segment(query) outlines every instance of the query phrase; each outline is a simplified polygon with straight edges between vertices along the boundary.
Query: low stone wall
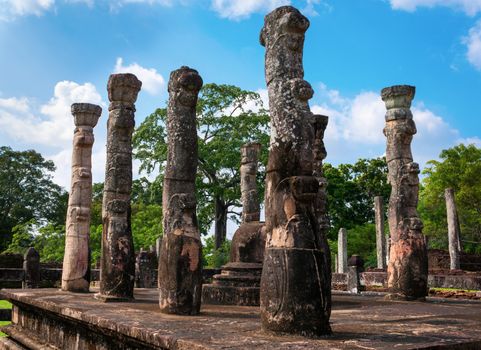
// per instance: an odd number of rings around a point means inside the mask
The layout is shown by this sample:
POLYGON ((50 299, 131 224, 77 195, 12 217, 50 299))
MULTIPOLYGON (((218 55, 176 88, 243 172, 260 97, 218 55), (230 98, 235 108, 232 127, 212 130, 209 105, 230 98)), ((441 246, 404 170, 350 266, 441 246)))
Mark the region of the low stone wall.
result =
MULTIPOLYGON (((443 269, 450 270, 450 259, 449 252, 444 250, 434 249, 429 249, 428 252, 428 264, 430 270, 443 269)), ((469 254, 462 252, 460 258, 460 266, 461 270, 468 271, 481 271, 481 255, 477 255, 469 254)))
MULTIPOLYGON (((428 286, 431 288, 453 288, 471 290, 481 290, 481 273, 460 273, 456 274, 428 274, 428 286)), ((387 272, 371 271, 360 273, 360 281, 362 286, 367 287, 387 287, 387 272)), ((346 288, 347 282, 347 274, 337 273, 332 273, 332 288, 337 290, 346 288)))

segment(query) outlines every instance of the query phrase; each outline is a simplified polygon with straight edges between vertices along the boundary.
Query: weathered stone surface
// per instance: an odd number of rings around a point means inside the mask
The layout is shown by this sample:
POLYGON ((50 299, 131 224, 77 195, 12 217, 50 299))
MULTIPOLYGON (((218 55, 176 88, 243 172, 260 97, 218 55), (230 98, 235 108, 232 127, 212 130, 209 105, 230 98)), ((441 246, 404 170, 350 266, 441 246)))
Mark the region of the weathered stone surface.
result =
POLYGON ((112 74, 109 79, 108 86, 108 93, 110 102, 109 111, 109 117, 107 125, 107 146, 106 171, 104 187, 102 211, 103 223, 100 292, 97 297, 105 301, 121 301, 133 298, 133 293, 135 274, 135 257, 132 237, 130 216, 131 212, 130 202, 132 179, 132 134, 135 123, 134 117, 135 109, 134 105, 142 84, 133 74, 128 73, 124 74, 112 74))
POLYGON ((160 310, 165 313, 188 315, 198 314, 200 309, 202 285, 202 250, 196 214, 195 180, 198 158, 197 150, 196 109, 198 93, 202 86, 203 82, 197 71, 188 67, 183 67, 171 73, 168 86, 169 98, 167 118, 168 144, 168 152, 163 191, 163 227, 164 233, 159 261, 159 300, 160 310))
POLYGON ((332 318, 333 336, 311 339, 290 335, 277 335, 258 331, 260 324, 258 307, 246 307, 203 305, 200 315, 194 317, 162 314, 155 306, 157 302, 156 290, 145 290, 136 290, 136 302, 118 304, 97 302, 90 293, 74 294, 52 290, 31 290, 3 291, 1 298, 12 300, 18 307, 14 312, 14 324, 4 330, 15 339, 31 341, 37 344, 48 343, 59 348, 68 350, 149 349, 202 350, 225 349, 293 350, 322 349, 359 349, 363 348, 378 349, 478 349, 481 345, 481 318, 479 302, 439 301, 429 298, 427 303, 390 302, 377 297, 334 295, 332 318))
POLYGON ((157 288, 158 282, 158 261, 156 253, 154 247, 153 251, 146 251, 142 250, 138 253, 136 257, 135 272, 135 288, 157 288))
POLYGON ((340 228, 339 232, 338 233, 338 268, 339 268, 337 272, 340 273, 347 273, 348 266, 347 245, 347 230, 344 228, 340 228))
POLYGON ((374 199, 375 219, 376 237, 377 264, 377 268, 385 270, 387 266, 386 261, 387 263, 386 256, 386 239, 384 231, 384 211, 383 196, 376 196, 374 199))
POLYGON ((22 288, 26 289, 35 288, 39 288, 40 276, 40 257, 38 252, 32 247, 27 249, 27 250, 24 256, 23 271, 24 269, 24 279, 22 284, 22 288))
POLYGON ((73 143, 71 186, 67 212, 66 227, 65 250, 62 273, 62 290, 76 292, 88 292, 90 281, 90 268, 89 245, 90 224, 92 196, 92 176, 91 171, 92 163, 91 158, 94 139, 93 129, 97 123, 102 111, 101 106, 85 103, 76 103, 71 106, 75 127, 73 143))
POLYGON ((458 216, 456 206, 454 192, 453 188, 447 188, 445 191, 445 196, 447 213, 448 231, 448 242, 450 258, 450 267, 452 270, 456 269, 460 269, 460 255, 461 251, 460 236, 460 228, 458 216))
POLYGON ((388 284, 392 298, 399 298, 409 300, 426 298, 427 292, 427 284, 428 264, 426 244, 422 231, 423 225, 418 215, 417 211, 419 184, 419 165, 413 162, 410 144, 416 129, 410 108, 415 92, 415 88, 407 85, 400 85, 383 89, 381 95, 387 109, 384 133, 387 138, 386 157, 388 166, 388 180, 392 187, 389 205, 388 217, 391 239, 390 258, 388 268, 388 284))
POLYGON ((294 333, 310 336, 329 334, 331 331, 329 323, 330 307, 330 268, 325 266, 327 260, 323 234, 319 220, 316 216, 320 212, 317 208, 321 195, 319 177, 315 168, 319 163, 319 158, 315 158, 315 150, 322 153, 322 148, 316 147, 323 138, 317 135, 319 118, 313 115, 309 108, 308 101, 313 95, 313 90, 310 84, 303 79, 304 72, 302 62, 304 35, 310 23, 297 9, 290 6, 284 6, 276 9, 265 17, 265 22, 260 35, 261 44, 266 47, 265 62, 265 71, 268 90, 271 119, 271 134, 266 183, 266 229, 267 239, 261 284, 261 317, 263 330, 294 333))

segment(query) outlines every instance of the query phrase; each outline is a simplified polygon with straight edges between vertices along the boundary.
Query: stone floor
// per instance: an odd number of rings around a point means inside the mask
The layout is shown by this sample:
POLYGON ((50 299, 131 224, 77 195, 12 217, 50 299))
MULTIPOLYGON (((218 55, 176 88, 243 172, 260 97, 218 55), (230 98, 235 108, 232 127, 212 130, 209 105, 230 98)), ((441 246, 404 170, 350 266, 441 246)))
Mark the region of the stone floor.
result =
POLYGON ((74 321, 76 324, 87 323, 90 330, 97 328, 106 334, 120 333, 124 337, 138 341, 158 349, 187 349, 191 350, 222 349, 423 349, 481 349, 481 302, 469 301, 458 301, 432 298, 425 302, 396 302, 383 300, 382 296, 355 296, 344 294, 334 294, 333 299, 333 308, 331 320, 334 335, 320 339, 307 339, 302 337, 273 335, 261 332, 258 308, 214 305, 202 305, 201 316, 185 317, 160 314, 157 305, 157 291, 152 289, 136 289, 136 301, 131 303, 101 303, 93 298, 93 293, 85 294, 73 294, 51 289, 37 290, 1 290, 0 299, 8 299, 19 305, 40 308, 53 315, 74 321))

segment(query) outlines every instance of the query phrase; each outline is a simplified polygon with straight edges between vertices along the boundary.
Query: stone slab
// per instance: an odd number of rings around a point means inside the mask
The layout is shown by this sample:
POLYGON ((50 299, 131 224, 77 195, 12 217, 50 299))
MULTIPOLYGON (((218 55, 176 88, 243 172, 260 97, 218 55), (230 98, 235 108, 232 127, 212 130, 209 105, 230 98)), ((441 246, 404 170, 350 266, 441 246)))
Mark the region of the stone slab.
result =
MULTIPOLYGON (((43 343, 45 336, 51 336, 57 347, 65 349, 85 349, 89 340, 95 344, 89 349, 173 349, 177 350, 244 349, 391 349, 481 349, 481 302, 453 301, 442 299, 429 298, 427 303, 386 301, 380 296, 354 296, 343 294, 334 294, 331 322, 334 335, 320 339, 311 339, 295 336, 281 336, 265 333, 260 330, 259 308, 253 307, 227 306, 203 304, 200 316, 181 316, 161 314, 158 307, 158 292, 152 289, 135 289, 136 301, 131 303, 102 303, 93 298, 94 293, 77 294, 50 289, 31 290, 1 290, 0 298, 10 300, 14 305, 12 326, 4 331, 19 339, 36 334, 38 343, 43 343), (19 327, 19 322, 29 327, 43 327, 41 331, 19 327), (29 322, 28 318, 35 314, 40 317, 34 322, 29 322), (74 336, 75 342, 68 342, 68 335, 74 336), (56 332, 48 327, 63 327, 56 332)), ((4 341, 0 339, 0 349, 9 349, 4 341)))

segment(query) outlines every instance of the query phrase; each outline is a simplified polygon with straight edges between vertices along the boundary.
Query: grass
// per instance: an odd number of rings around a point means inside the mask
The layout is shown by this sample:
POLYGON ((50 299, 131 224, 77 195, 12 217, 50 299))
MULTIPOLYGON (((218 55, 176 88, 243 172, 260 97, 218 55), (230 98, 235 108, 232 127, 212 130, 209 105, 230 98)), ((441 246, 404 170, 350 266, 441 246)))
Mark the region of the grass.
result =
POLYGON ((9 302, 5 300, 0 300, 0 309, 10 309, 12 308, 12 304, 9 302))
MULTIPOLYGON (((11 323, 9 322, 11 321, 0 321, 0 327, 5 326, 11 323)), ((7 335, 1 332, 0 333, 0 337, 4 337, 7 335)))
POLYGON ((436 291, 447 292, 451 291, 453 292, 460 291, 472 293, 478 292, 478 290, 459 289, 457 288, 430 288, 430 290, 436 291))

